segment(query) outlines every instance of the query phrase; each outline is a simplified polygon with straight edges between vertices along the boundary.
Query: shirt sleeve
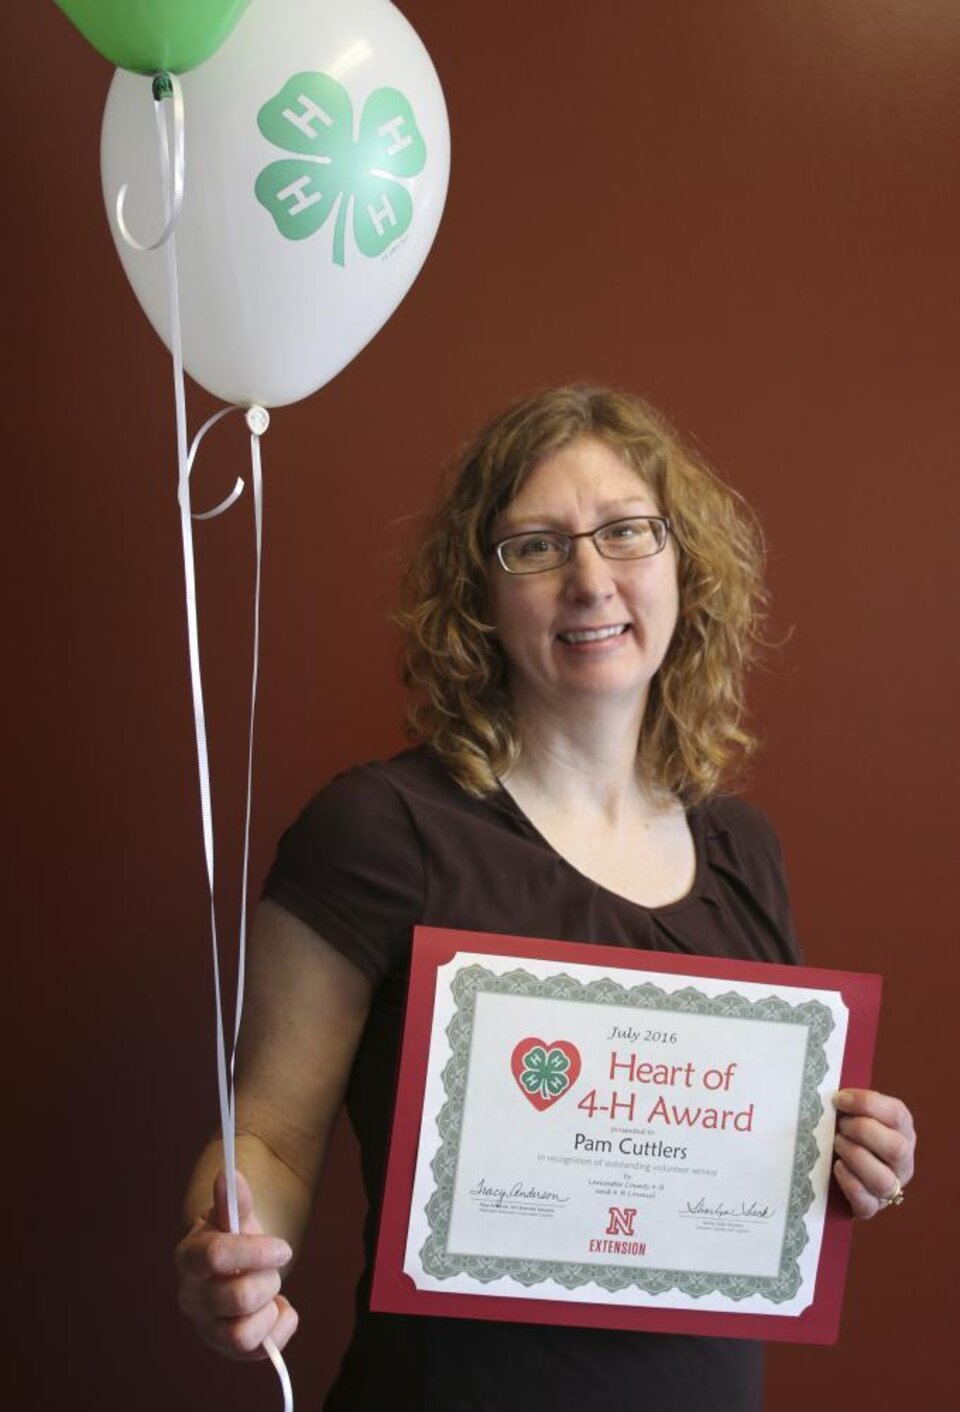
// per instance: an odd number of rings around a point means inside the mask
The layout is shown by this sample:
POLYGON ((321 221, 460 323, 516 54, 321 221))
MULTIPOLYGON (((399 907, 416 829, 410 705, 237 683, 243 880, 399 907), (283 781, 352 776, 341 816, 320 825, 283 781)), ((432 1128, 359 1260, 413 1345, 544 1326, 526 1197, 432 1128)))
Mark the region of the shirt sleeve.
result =
POLYGON ((709 822, 718 831, 715 845, 724 855, 728 876, 736 881, 760 917, 764 918, 781 954, 778 959, 790 964, 802 964, 803 958, 794 924, 781 845, 773 826, 760 808, 740 798, 720 796, 709 805, 709 822))
POLYGON ((413 927, 424 913, 425 873, 422 845, 407 806, 377 765, 366 765, 335 777, 308 805, 281 838, 274 864, 265 882, 263 894, 305 923, 356 965, 376 985, 392 971, 407 964, 413 927))

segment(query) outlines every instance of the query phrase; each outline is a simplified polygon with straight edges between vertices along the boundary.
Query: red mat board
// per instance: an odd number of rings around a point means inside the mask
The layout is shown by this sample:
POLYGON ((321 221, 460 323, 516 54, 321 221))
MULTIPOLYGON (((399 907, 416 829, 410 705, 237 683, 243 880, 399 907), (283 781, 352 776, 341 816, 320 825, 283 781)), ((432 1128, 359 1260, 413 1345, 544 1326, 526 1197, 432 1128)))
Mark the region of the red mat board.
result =
POLYGON ((523 959, 554 961, 604 970, 631 970, 837 992, 850 1011, 841 1074, 841 1087, 868 1087, 877 1032, 882 981, 877 975, 785 966, 433 928, 416 929, 405 1025, 370 1307, 377 1311, 789 1341, 833 1343, 838 1334, 852 1226, 848 1205, 835 1184, 831 1184, 813 1300, 799 1316, 664 1308, 650 1295, 650 1304, 616 1304, 420 1290, 402 1268, 417 1157, 438 968, 462 952, 523 959))

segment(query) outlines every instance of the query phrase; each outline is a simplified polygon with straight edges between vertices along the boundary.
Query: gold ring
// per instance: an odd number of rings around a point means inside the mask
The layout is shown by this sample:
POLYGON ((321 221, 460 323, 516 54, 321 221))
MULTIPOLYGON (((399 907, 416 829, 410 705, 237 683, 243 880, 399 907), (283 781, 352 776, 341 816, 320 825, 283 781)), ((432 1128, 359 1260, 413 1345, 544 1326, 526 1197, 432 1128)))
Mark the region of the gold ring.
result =
POLYGON ((898 1206, 903 1203, 904 1197, 904 1191, 901 1183, 899 1179, 895 1179, 895 1186, 892 1192, 886 1197, 879 1200, 879 1209, 884 1209, 890 1205, 898 1206))

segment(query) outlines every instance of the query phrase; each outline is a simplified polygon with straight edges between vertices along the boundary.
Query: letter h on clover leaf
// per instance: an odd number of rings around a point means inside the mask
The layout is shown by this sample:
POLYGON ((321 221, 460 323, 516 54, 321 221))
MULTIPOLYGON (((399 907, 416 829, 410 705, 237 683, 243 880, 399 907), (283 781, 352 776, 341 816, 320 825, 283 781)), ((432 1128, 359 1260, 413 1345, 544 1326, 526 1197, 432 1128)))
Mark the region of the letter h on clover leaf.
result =
POLYGON ((293 76, 258 112, 258 129, 274 145, 298 155, 272 162, 259 173, 255 185, 256 198, 271 214, 281 235, 295 241, 315 235, 336 209, 333 245, 333 263, 344 267, 347 219, 352 210, 352 227, 357 248, 366 258, 380 255, 408 230, 413 214, 413 199, 401 180, 417 175, 424 167, 427 149, 408 100, 396 89, 380 88, 371 93, 364 105, 356 139, 351 98, 345 88, 327 74, 305 72, 293 76))
POLYGON ((567 1088, 570 1082, 567 1072, 570 1066, 569 1059, 560 1049, 554 1048, 547 1052, 540 1046, 535 1046, 523 1055, 520 1082, 529 1093, 538 1095, 544 1099, 553 1099, 559 1097, 567 1088))

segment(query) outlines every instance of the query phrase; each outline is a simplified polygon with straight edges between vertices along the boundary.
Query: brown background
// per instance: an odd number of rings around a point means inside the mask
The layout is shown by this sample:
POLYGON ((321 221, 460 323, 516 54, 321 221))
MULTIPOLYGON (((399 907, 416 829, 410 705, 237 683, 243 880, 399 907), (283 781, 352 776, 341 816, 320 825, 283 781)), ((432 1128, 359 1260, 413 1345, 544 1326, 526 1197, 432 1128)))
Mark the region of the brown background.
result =
MULTIPOLYGON (((445 82, 454 142, 453 184, 436 248, 406 302, 374 343, 321 394, 277 414, 265 445, 267 500, 264 635, 253 875, 263 875, 278 831, 331 770, 398 746, 402 703, 387 617, 409 516, 430 498, 441 462, 479 421, 521 390, 568 379, 606 380, 641 390, 663 407, 758 508, 768 533, 777 625, 794 635, 752 691, 765 743, 751 793, 771 811, 786 845, 799 924, 811 963, 881 971, 888 977, 876 1083, 910 1098, 924 1135, 919 1176, 903 1208, 858 1231, 840 1346, 771 1350, 769 1407, 940 1406, 954 1339, 942 1303, 955 1288, 946 1157, 955 1099, 955 1020, 934 998, 955 1001, 954 701, 949 698, 956 529, 956 170, 960 12, 954 0, 548 0, 410 0, 405 6, 445 82), (349 554, 348 525, 383 524, 384 555, 349 554)), ((8 1217, 27 1272, 9 1292, 24 1316, 34 1389, 16 1405, 52 1407, 87 1392, 108 1409, 277 1405, 270 1369, 229 1366, 194 1346, 173 1310, 170 1263, 183 1175, 215 1117, 211 986, 185 654, 169 361, 129 292, 109 241, 98 185, 99 124, 110 71, 50 3, 4 13, 8 353, 4 524, 8 580, 8 865, 12 1106, 7 1163, 25 1187, 8 1217)), ((249 627, 249 506, 200 528, 200 563, 225 905, 234 897, 249 627)), ((352 1140, 342 1132, 295 1289, 304 1324, 290 1354, 300 1407, 316 1406, 347 1328, 360 1208, 352 1140)), ((244 453, 239 427, 208 442, 196 498, 211 505, 229 488, 244 453)), ((193 425, 212 404, 193 393, 193 425)))

